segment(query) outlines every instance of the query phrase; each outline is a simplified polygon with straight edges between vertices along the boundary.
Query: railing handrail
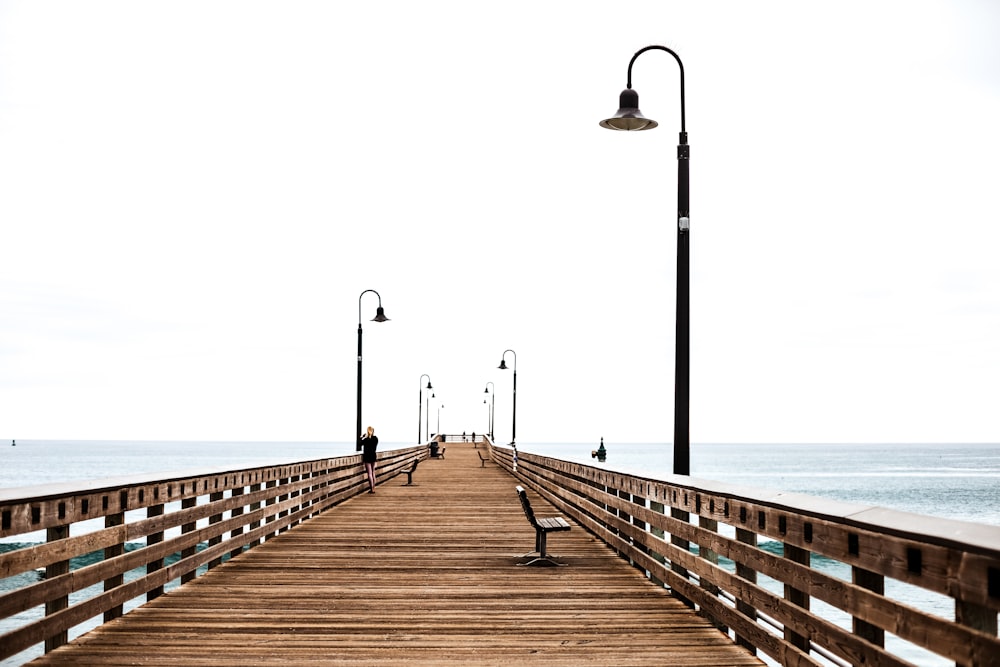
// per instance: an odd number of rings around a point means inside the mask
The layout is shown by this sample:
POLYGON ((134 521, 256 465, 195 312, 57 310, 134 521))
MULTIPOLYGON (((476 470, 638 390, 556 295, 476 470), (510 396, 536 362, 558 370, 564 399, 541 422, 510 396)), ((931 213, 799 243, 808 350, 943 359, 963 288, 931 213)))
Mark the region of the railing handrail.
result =
MULTIPOLYGON (((164 586, 179 579, 183 584, 196 577, 203 566, 210 568, 369 488, 359 453, 345 456, 241 469, 215 468, 167 473, 165 477, 145 475, 7 489, 0 496, 0 537, 7 538, 45 531, 47 541, 0 554, 0 579, 44 569, 44 577, 0 596, 0 619, 43 605, 45 615, 0 636, 0 660, 45 641, 47 652, 67 641, 68 629, 103 613, 105 622, 123 614, 124 603, 144 595, 150 600, 163 592, 164 586), (70 571, 70 560, 102 550, 101 560, 70 571), (72 525, 103 518, 105 527, 75 535, 72 525), (104 590, 83 599, 80 591, 103 582, 104 590), (124 574, 145 567, 145 574, 126 582, 124 574), (143 518, 134 517, 135 510, 146 510, 143 518), (125 544, 142 547, 126 551, 125 544)), ((426 444, 402 449, 379 451, 376 472, 381 481, 407 470, 413 461, 427 457, 426 444)))
POLYGON ((809 653, 833 654, 846 664, 907 664, 883 649, 886 632, 962 665, 1000 664, 1000 641, 997 637, 997 614, 1000 610, 1000 527, 925 516, 878 507, 671 475, 657 480, 518 451, 515 473, 512 449, 488 442, 493 459, 572 518, 717 623, 733 630, 736 640, 785 664, 817 664, 809 653), (954 599, 956 619, 944 619, 916 609, 883 594, 886 579, 898 580, 954 599), (853 631, 840 628, 808 609, 812 596, 854 617, 853 631), (812 553, 850 566, 852 577, 848 582, 810 567, 812 553), (783 584, 784 591, 774 592, 757 585, 758 572, 783 584), (759 621, 764 609, 784 630, 777 635, 759 621), (758 548, 758 538, 783 544, 782 554, 758 548), (720 556, 733 560, 735 572, 719 566, 720 556), (736 534, 731 538, 719 532, 720 523, 736 534), (721 601, 728 594, 736 603, 721 601))

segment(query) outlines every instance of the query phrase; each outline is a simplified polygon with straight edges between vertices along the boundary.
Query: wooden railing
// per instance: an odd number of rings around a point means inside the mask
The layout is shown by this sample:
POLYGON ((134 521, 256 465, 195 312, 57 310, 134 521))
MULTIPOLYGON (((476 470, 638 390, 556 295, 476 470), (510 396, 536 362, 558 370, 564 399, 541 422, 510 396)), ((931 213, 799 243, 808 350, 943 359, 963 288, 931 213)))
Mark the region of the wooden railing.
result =
MULTIPOLYGON (((104 622, 122 615, 126 604, 138 598, 155 599, 170 582, 185 582, 252 547, 368 488, 360 454, 277 466, 190 474, 155 479, 145 476, 78 484, 74 483, 15 489, 0 489, 0 537, 24 536, 26 542, 38 542, 30 536, 44 530, 44 541, 0 554, 0 580, 20 575, 26 583, 0 596, 0 619, 23 615, 30 618, 12 631, 0 635, 0 660, 43 642, 47 651, 66 643, 69 629, 103 614, 104 622), (44 614, 29 612, 44 606, 44 614)), ((408 468, 414 459, 426 457, 426 446, 379 452, 378 480, 388 479, 408 468)))
POLYGON ((673 476, 659 480, 606 471, 585 465, 519 452, 514 473, 514 451, 490 444, 491 458, 579 523, 740 642, 784 665, 912 665, 885 647, 886 633, 962 666, 1000 665, 997 617, 1000 610, 1000 527, 934 518, 880 508, 673 476), (948 619, 915 608, 885 594, 887 579, 902 582, 953 599, 954 615, 948 619), (842 564, 849 577, 839 578, 811 565, 822 557, 842 564), (811 611, 811 601, 821 601, 836 611, 811 611), (839 624, 828 619, 842 615, 845 620, 839 624))
POLYGON ((432 437, 440 443, 479 443, 483 442, 485 436, 481 433, 470 433, 464 434, 437 434, 432 437))

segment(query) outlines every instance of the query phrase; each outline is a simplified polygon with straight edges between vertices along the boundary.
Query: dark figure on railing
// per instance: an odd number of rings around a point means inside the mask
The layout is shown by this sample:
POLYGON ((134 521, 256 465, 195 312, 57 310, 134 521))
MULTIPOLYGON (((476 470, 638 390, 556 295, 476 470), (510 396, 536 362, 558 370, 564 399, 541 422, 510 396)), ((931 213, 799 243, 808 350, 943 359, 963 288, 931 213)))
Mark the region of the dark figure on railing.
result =
POLYGON ((591 450, 592 458, 597 458, 601 462, 606 461, 607 453, 603 440, 602 436, 599 448, 596 450, 591 450))
POLYGON ((369 493, 375 493, 375 488, 376 482, 374 470, 375 464, 377 458, 376 451, 378 443, 378 438, 374 434, 374 430, 372 426, 368 426, 366 435, 362 436, 363 453, 362 458, 367 474, 370 488, 369 493))

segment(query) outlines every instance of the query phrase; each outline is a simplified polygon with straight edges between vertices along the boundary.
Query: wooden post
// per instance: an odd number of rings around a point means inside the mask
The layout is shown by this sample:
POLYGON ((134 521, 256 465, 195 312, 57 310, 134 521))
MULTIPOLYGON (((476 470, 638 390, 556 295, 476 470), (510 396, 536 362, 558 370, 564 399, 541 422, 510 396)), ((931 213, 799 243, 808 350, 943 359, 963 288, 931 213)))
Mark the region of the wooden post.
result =
MULTIPOLYGON (((631 516, 625 509, 617 509, 617 516, 625 522, 630 522, 631 516)), ((631 495, 626 491, 618 489, 615 492, 619 499, 628 501, 631 499, 631 495)), ((617 528, 616 533, 630 544, 632 542, 624 532, 617 528)), ((619 551, 619 555, 624 559, 626 559, 632 562, 628 555, 627 551, 619 551)))
MULTIPOLYGON (((291 485, 301 480, 301 476, 295 474, 286 481, 291 485)), ((293 506, 289 511, 289 514, 293 514, 299 511, 302 507, 302 504, 293 506)), ((295 498, 300 497, 301 491, 297 490, 290 493, 288 497, 291 498, 295 498)), ((288 527, 289 529, 299 524, 299 520, 293 520, 288 527)))
MULTIPOLYGON (((255 512, 261 508, 261 504, 258 500, 250 505, 250 511, 255 512)), ((261 490, 261 483, 250 485, 250 492, 255 493, 261 490)), ((258 521, 250 522, 249 529, 251 532, 260 526, 262 522, 258 521)), ((253 547, 260 543, 260 540, 255 540, 248 546, 253 547)))
MULTIPOLYGON (((956 621, 965 626, 970 627, 996 637, 998 633, 998 615, 996 611, 985 606, 966 601, 956 600, 955 609, 956 621)), ((961 664, 957 667, 972 667, 972 665, 961 664)))
MULTIPOLYGON (((632 521, 633 525, 640 528, 645 532, 648 528, 646 522, 640 518, 633 516, 632 521)), ((633 495, 632 500, 633 503, 643 508, 647 506, 645 497, 633 495)), ((637 549, 644 553, 649 553, 648 548, 642 545, 636 545, 637 549)))
MULTIPOLYGON (((788 543, 784 543, 783 550, 785 558, 795 563, 809 565, 811 555, 809 551, 788 543)), ((810 598, 806 593, 794 588, 788 584, 784 584, 784 597, 791 603, 808 610, 810 606, 810 598)), ((810 642, 808 638, 792 630, 786 626, 784 632, 785 640, 797 648, 808 654, 810 650, 810 642)))
MULTIPOLYGON (((230 538, 234 540, 243 533, 244 529, 242 525, 231 531, 230 538)), ((231 512, 231 517, 235 517, 244 514, 244 509, 242 505, 238 507, 234 507, 231 512)), ((244 487, 233 488, 231 495, 233 497, 244 495, 245 489, 244 487)), ((239 547, 229 552, 229 557, 233 558, 243 552, 243 547, 241 544, 239 547)))
MULTIPOLYGON (((182 509, 189 509, 197 506, 197 497, 183 498, 181 504, 182 509)), ((182 574, 181 579, 182 585, 196 578, 197 574, 197 570, 193 569, 182 574)), ((181 552, 181 559, 186 558, 194 555, 197 551, 197 545, 185 548, 181 552)), ((189 522, 182 525, 182 534, 193 532, 196 530, 197 526, 196 522, 189 522)))
MULTIPOLYGON (((105 515, 105 527, 110 528, 124 525, 124 511, 127 507, 127 495, 123 493, 120 499, 122 503, 119 513, 105 515)), ((124 554, 124 543, 118 543, 104 548, 103 560, 108 560, 124 554)), ((104 592, 109 591, 121 585, 125 579, 122 573, 110 577, 104 581, 104 592)), ((104 623, 124 615, 123 605, 117 605, 104 612, 104 623)), ((108 498, 106 495, 103 502, 107 503, 108 498)))
MULTIPOLYGON (((736 562, 736 575, 752 583, 757 583, 757 575, 756 571, 742 563, 736 562)), ((736 527, 736 539, 740 542, 756 547, 757 545, 757 538, 756 534, 748 530, 736 527)), ((756 609, 751 605, 737 598, 736 605, 736 609, 750 619, 756 622, 757 618, 756 609)), ((750 640, 737 634, 736 639, 736 643, 748 649, 753 655, 757 655, 757 650, 750 640)))
MULTIPOLYGON (((278 487, 284 487, 289 484, 290 479, 288 478, 283 478, 278 481, 278 487)), ((283 502, 289 499, 289 494, 285 493, 278 496, 278 502, 283 502)), ((289 514, 289 510, 282 510, 277 515, 279 519, 283 518, 289 514)), ((284 529, 279 529, 279 534, 288 529, 286 528, 284 529)))
MULTIPOLYGON (((147 511, 147 518, 157 517, 164 514, 164 504, 148 506, 147 511)), ((164 531, 159 531, 148 535, 146 541, 147 546, 162 542, 164 538, 164 531)), ((161 558, 149 562, 146 566, 147 575, 162 568, 165 561, 161 558)), ((148 591, 146 595, 146 600, 150 601, 163 594, 164 590, 164 586, 158 586, 148 591)))
MULTIPOLYGON (((690 523, 690 516, 688 512, 675 507, 671 507, 671 517, 679 521, 686 523, 690 523)), ((687 552, 691 549, 688 541, 675 535, 671 535, 671 544, 677 548, 687 552)), ((688 570, 675 562, 671 562, 671 570, 687 580, 689 576, 688 570)), ((673 590, 672 594, 690 608, 694 608, 694 602, 686 598, 675 590, 673 590)))
MULTIPOLYGON (((665 514, 665 507, 663 503, 656 501, 650 501, 650 509, 660 514, 665 514)), ((661 539, 665 539, 665 531, 661 528, 651 525, 650 530, 653 535, 661 539)), ((655 551, 649 552, 653 558, 662 564, 666 562, 665 556, 655 551)), ((653 575, 649 578, 659 586, 665 586, 665 583, 653 575)))
POLYGON ((956 621, 965 626, 970 627, 994 636, 998 635, 998 619, 997 612, 985 606, 965 601, 956 601, 956 621))
MULTIPOLYGON (((858 567, 852 567, 852 580, 854 584, 884 596, 884 576, 858 567)), ((851 620, 854 634, 880 647, 885 647, 885 633, 883 629, 855 617, 851 620)))
MULTIPOLYGON (((276 504, 277 500, 274 496, 269 496, 266 501, 266 506, 270 506, 276 504)), ((272 513, 265 516, 265 524, 274 522, 276 518, 272 513)), ((266 488, 270 489, 275 487, 278 483, 273 479, 266 482, 266 488)), ((274 537, 277 533, 272 532, 265 535, 264 540, 268 540, 274 537)))
MULTIPOLYGON (((699 547, 699 556, 704 559, 713 564, 718 566, 719 560, 718 553, 702 543, 699 547)), ((704 516, 699 516, 699 526, 704 529, 714 532, 718 532, 718 521, 704 516)), ((701 587, 713 596, 719 595, 719 587, 702 578, 701 587)), ((728 626, 709 616, 709 619, 720 631, 728 634, 728 626)))
MULTIPOLYGON (((224 492, 214 492, 209 495, 210 503, 219 501, 224 498, 224 492)), ((223 519, 223 513, 214 514, 209 517, 209 524, 220 523, 223 519)), ((211 569, 223 563, 221 556, 211 560, 208 564, 208 568, 211 569)), ((208 539, 208 545, 211 546, 221 543, 222 539, 221 534, 208 539)))
MULTIPOLYGON (((50 579, 70 572, 70 560, 65 560, 49 564, 45 569, 46 579, 50 579)), ((47 616, 67 608, 69 603, 68 594, 48 600, 45 605, 45 612, 47 616)), ((64 630, 45 639, 45 653, 51 651, 66 643, 68 639, 68 632, 64 630)), ((51 542, 68 538, 70 533, 68 525, 48 528, 46 532, 46 541, 51 542)))

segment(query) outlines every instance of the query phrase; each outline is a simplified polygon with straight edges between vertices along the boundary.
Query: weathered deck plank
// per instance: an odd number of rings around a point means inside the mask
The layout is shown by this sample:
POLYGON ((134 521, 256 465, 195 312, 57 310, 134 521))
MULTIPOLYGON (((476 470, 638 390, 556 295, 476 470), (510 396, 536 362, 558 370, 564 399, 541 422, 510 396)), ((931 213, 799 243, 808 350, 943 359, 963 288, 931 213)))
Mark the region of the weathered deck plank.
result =
MULTIPOLYGON (((37 665, 271 665, 275 664, 336 665, 366 664, 613 665, 743 666, 762 663, 644 577, 580 527, 553 535, 549 549, 570 565, 563 568, 527 568, 515 566, 516 557, 534 547, 534 531, 526 521, 514 489, 516 481, 495 466, 482 467, 472 445, 449 443, 447 459, 423 461, 414 475, 414 486, 406 486, 404 475, 382 483, 375 495, 361 495, 243 554, 232 561, 33 662, 37 665)), ((539 512, 546 513, 549 506, 528 491, 539 512)))

